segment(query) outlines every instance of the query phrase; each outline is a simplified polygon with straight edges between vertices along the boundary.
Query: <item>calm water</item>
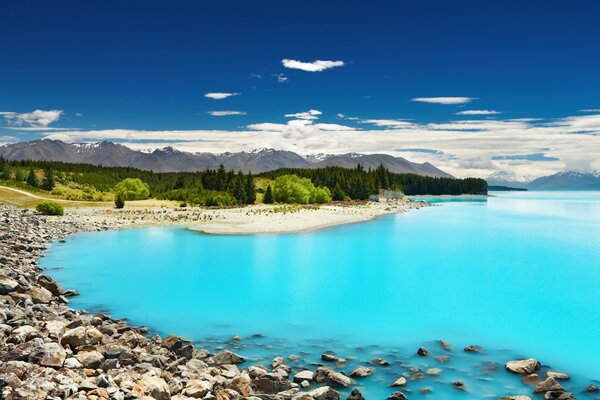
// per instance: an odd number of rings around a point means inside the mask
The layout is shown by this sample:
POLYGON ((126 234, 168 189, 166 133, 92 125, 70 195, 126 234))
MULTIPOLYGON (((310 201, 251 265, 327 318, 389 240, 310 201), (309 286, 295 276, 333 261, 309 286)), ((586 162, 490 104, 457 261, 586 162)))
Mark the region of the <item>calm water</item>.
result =
MULTIPOLYGON (((70 303, 77 308, 109 311, 113 316, 124 317, 162 333, 175 333, 195 340, 208 347, 231 346, 222 339, 235 335, 265 334, 264 338, 242 339, 240 352, 260 359, 278 354, 299 354, 314 362, 325 347, 346 356, 357 358, 346 368, 379 355, 393 359, 413 354, 418 345, 441 338, 458 345, 481 344, 489 351, 483 356, 466 355, 461 351, 452 351, 455 375, 473 374, 472 382, 467 382, 475 398, 518 393, 528 394, 532 392, 517 379, 502 372, 491 374, 492 384, 479 376, 486 360, 504 361, 513 356, 533 356, 547 364, 576 376, 572 384, 583 386, 600 377, 600 193, 569 193, 497 193, 490 198, 435 199, 443 205, 382 218, 374 221, 301 234, 213 237, 178 228, 150 228, 79 234, 53 246, 41 263, 47 267, 63 266, 50 273, 67 288, 77 288, 82 294, 70 303)), ((413 388, 432 386, 434 398, 469 398, 448 388, 454 373, 446 370, 439 379, 414 383, 413 388)), ((390 392, 384 385, 399 376, 400 369, 387 369, 362 382, 374 400, 390 392)), ((423 367, 438 366, 433 361, 413 358, 409 362, 423 367)), ((433 343, 428 344, 435 354, 443 352, 433 343)))

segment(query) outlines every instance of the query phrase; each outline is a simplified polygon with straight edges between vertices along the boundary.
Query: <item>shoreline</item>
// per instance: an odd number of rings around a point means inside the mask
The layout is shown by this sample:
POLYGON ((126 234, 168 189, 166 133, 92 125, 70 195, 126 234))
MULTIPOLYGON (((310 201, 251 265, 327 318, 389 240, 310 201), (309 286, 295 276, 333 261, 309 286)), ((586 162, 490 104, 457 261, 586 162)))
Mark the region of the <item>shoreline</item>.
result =
MULTIPOLYGON (((45 217, 9 206, 0 206, 0 237, 0 348, 0 380, 5 399, 125 399, 185 400, 200 398, 207 400, 338 400, 341 394, 355 388, 348 398, 355 400, 363 399, 360 394, 361 380, 380 368, 391 368, 381 360, 364 361, 364 366, 349 371, 340 357, 324 352, 320 360, 307 360, 300 366, 282 358, 277 350, 272 351, 273 360, 270 366, 249 365, 245 358, 228 350, 223 350, 213 354, 178 336, 150 336, 148 328, 132 326, 122 319, 114 319, 104 314, 91 314, 68 307, 69 298, 78 294, 74 288, 64 288, 45 274, 38 264, 39 255, 54 241, 61 240, 74 233, 160 224, 185 225, 165 209, 157 214, 142 209, 140 213, 120 213, 99 218, 92 212, 75 213, 56 218, 45 217)), ((405 399, 413 380, 433 380, 445 367, 444 362, 434 360, 426 350, 419 349, 417 357, 440 365, 433 371, 415 367, 397 372, 395 386, 389 399, 405 399)), ((512 370, 517 379, 526 378, 538 385, 554 380, 547 368, 536 362, 528 361, 516 370, 512 370), (536 382, 532 375, 541 372, 536 382), (544 370, 548 377, 540 375, 544 370)), ((466 390, 462 379, 443 384, 458 390, 466 390)), ((477 347, 465 349, 465 354, 478 354, 477 347)), ((545 393, 568 394, 555 388, 545 393)), ((439 341, 440 351, 447 351, 445 342, 439 341)), ((233 337, 232 342, 239 343, 247 338, 233 337)), ((568 388, 568 382, 559 381, 568 388)), ((204 218, 206 214, 195 215, 204 218)))

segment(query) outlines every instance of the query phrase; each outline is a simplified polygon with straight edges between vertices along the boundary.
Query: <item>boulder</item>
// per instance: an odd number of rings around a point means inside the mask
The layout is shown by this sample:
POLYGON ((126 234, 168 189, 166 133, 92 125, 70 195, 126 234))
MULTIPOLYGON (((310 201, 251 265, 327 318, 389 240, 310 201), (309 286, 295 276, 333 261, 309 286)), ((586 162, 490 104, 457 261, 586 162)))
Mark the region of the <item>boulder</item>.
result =
POLYGON ((405 377, 400 377, 389 386, 394 387, 405 386, 407 382, 407 381, 405 377))
POLYGON ((61 285, 59 284, 51 278, 47 276, 41 274, 38 278, 38 284, 50 292, 55 296, 60 296, 65 294, 65 292, 61 285))
POLYGON ((354 388, 349 396, 348 396, 347 400, 365 400, 362 394, 358 388, 354 388))
POLYGON ((307 395, 311 398, 315 400, 339 400, 340 397, 338 392, 328 386, 324 386, 307 392, 307 395))
POLYGON ((75 356, 78 361, 82 364, 84 368, 95 369, 99 368, 104 360, 104 356, 97 351, 93 350, 94 351, 81 351, 75 356))
POLYGON ((321 360, 328 362, 335 362, 337 359, 334 352, 330 351, 327 351, 321 354, 321 360))
POLYGON ((212 391, 213 385, 209 381, 201 380, 191 380, 187 382, 185 389, 183 389, 182 394, 191 398, 203 398, 212 391))
POLYGON ((423 347, 421 347, 417 350, 417 354, 420 356, 427 356, 429 354, 427 350, 423 347))
POLYGON ((34 286, 25 293, 30 296, 31 300, 35 303, 40 303, 44 304, 52 301, 54 297, 52 293, 48 290, 42 287, 34 286))
POLYGON ((350 386, 352 384, 352 380, 348 377, 347 376, 337 372, 331 372, 328 377, 329 381, 330 384, 346 388, 350 386))
POLYGON ((564 389, 554 378, 550 377, 545 380, 537 385, 534 390, 535 393, 544 393, 550 391, 564 391, 564 389))
POLYGON ((299 372, 295 374, 293 378, 294 382, 299 383, 303 381, 307 381, 310 382, 313 380, 314 374, 312 371, 308 370, 304 370, 299 372))
POLYGON ((157 400, 171 400, 171 395, 169 387, 165 380, 159 377, 153 376, 144 376, 135 386, 132 391, 139 397, 149 396, 150 397, 157 400))
POLYGON ((66 358, 66 352, 63 347, 57 343, 51 342, 53 343, 46 343, 32 351, 29 356, 29 362, 37 364, 43 366, 48 367, 61 368, 63 365, 66 358))
POLYGON ((569 380, 570 378, 571 377, 567 374, 562 372, 554 371, 547 371, 546 375, 548 376, 546 377, 551 377, 557 380, 569 380))
POLYGON ((533 373, 541 367, 540 362, 533 358, 529 358, 531 359, 514 360, 507 362, 505 365, 506 370, 513 373, 521 375, 527 375, 533 373))
POLYGON ((326 367, 319 367, 315 370, 313 380, 317 383, 326 383, 329 378, 330 373, 334 372, 333 369, 326 367))
POLYGON ((69 345, 73 349, 75 349, 85 345, 93 345, 97 344, 101 342, 103 337, 102 333, 97 329, 93 327, 86 327, 80 326, 69 330, 64 333, 60 341, 61 345, 69 345))
POLYGON ((381 366, 388 366, 391 364, 386 360, 382 359, 378 357, 376 357, 372 359, 372 362, 381 366))
POLYGON ((391 400, 408 400, 407 396, 404 393, 400 392, 394 392, 386 399, 391 400))
POLYGON ((361 366, 359 366, 350 372, 350 377, 360 378, 369 376, 373 373, 373 369, 369 367, 361 366))
POLYGON ((573 393, 560 391, 549 391, 544 394, 544 399, 547 400, 575 400, 575 397, 573 393))
POLYGON ((252 380, 252 384, 253 384, 257 393, 268 394, 276 394, 283 391, 289 390, 291 387, 290 381, 284 378, 269 374, 261 377, 256 378, 252 380))
POLYGON ((17 290, 19 286, 18 282, 12 279, 11 279, 4 275, 0 275, 0 295, 5 295, 12 292, 17 290))
POLYGON ((74 357, 69 357, 71 358, 66 358, 64 362, 64 367, 67 368, 72 369, 76 369, 83 368, 83 365, 74 357))
POLYGON ((207 359, 207 364, 210 365, 238 364, 244 362, 245 358, 234 353, 228 350, 225 350, 207 359))

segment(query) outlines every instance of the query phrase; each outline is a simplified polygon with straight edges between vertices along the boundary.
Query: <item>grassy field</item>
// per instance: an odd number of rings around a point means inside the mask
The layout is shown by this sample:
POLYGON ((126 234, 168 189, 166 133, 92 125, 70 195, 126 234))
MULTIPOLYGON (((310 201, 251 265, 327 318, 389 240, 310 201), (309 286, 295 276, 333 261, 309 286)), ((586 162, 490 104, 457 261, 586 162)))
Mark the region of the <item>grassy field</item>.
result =
MULTIPOLYGON (((45 193, 27 191, 20 188, 13 188, 4 186, 0 186, 0 203, 3 204, 13 205, 18 207, 31 208, 35 207, 40 201, 45 199, 52 200, 59 202, 66 207, 114 207, 113 201, 79 201, 62 199, 45 193)), ((126 207, 159 207, 164 206, 175 207, 179 205, 179 202, 163 200, 147 199, 148 200, 126 201, 126 207)))

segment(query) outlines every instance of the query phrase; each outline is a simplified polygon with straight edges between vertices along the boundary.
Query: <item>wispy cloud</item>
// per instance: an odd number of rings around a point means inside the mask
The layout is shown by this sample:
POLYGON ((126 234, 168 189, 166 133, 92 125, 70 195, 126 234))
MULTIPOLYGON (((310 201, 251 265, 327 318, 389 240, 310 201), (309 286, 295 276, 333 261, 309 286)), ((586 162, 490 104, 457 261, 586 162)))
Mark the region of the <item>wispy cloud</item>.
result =
POLYGON ((418 97, 411 100, 417 102, 421 102, 435 104, 454 105, 461 104, 465 104, 470 102, 476 99, 471 97, 418 97))
POLYGON ((58 121, 63 114, 63 110, 37 110, 27 113, 21 113, 6 111, 0 113, 5 119, 9 125, 20 126, 25 124, 34 127, 47 127, 52 123, 58 121))
POLYGON ((370 124, 381 127, 394 128, 405 128, 413 126, 414 124, 408 121, 399 119, 367 119, 359 121, 362 123, 370 124))
POLYGON ((322 111, 312 109, 305 112, 296 113, 290 114, 285 114, 285 117, 289 118, 293 118, 307 120, 313 120, 318 119, 319 116, 322 115, 322 111))
POLYGON ((584 112, 599 113, 600 111, 600 109, 583 109, 579 111, 584 112))
POLYGON ((242 93, 224 92, 209 92, 211 93, 207 93, 203 96, 211 99, 220 100, 225 99, 229 97, 236 96, 238 96, 242 93))
POLYGON ((304 62, 296 60, 287 59, 283 59, 282 63, 284 67, 292 69, 297 69, 309 72, 320 72, 332 68, 344 66, 346 64, 342 61, 334 61, 318 60, 311 62, 304 62))
POLYGON ((220 117, 227 116, 231 116, 244 115, 247 113, 242 111, 227 110, 223 110, 221 111, 208 111, 207 113, 213 116, 220 117))
POLYGON ((494 115, 501 114, 501 112, 490 110, 464 110, 466 111, 461 111, 456 113, 456 115, 494 115))

